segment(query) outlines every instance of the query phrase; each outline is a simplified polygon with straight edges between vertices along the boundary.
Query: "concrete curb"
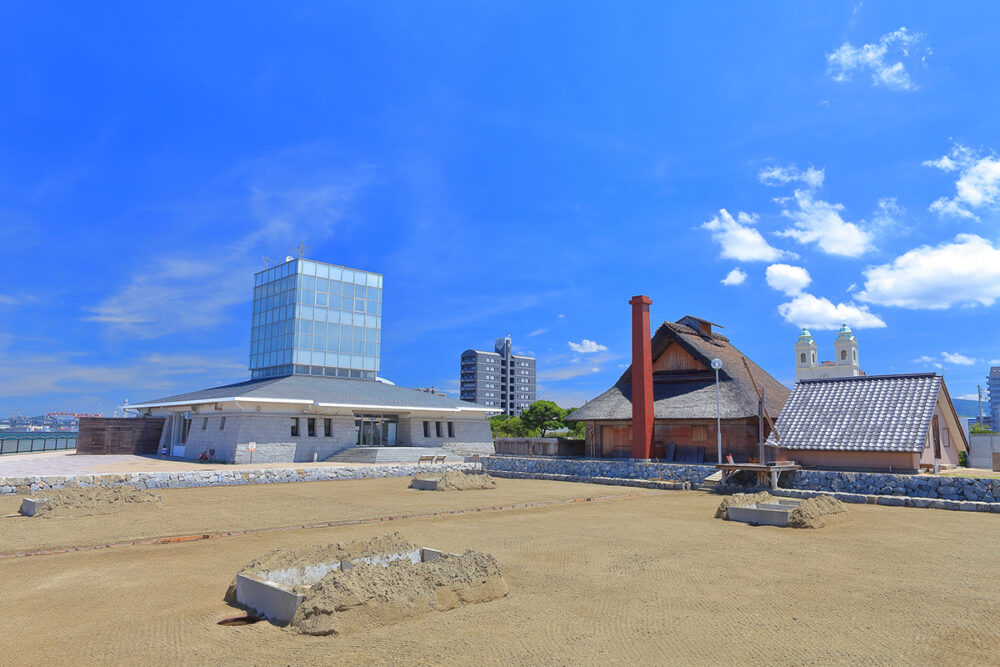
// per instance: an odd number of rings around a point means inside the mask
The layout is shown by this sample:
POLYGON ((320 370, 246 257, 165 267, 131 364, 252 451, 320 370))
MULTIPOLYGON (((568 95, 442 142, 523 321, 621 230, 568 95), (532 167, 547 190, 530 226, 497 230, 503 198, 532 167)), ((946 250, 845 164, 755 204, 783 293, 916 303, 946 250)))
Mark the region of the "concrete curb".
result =
POLYGON ((412 476, 419 473, 435 472, 447 470, 476 470, 481 467, 476 463, 446 463, 438 465, 399 464, 360 466, 330 466, 303 468, 290 468, 193 470, 169 472, 140 472, 58 476, 33 476, 0 478, 0 495, 21 495, 53 489, 72 488, 90 488, 102 486, 129 486, 139 489, 190 488, 212 486, 231 486, 259 484, 380 478, 412 476))

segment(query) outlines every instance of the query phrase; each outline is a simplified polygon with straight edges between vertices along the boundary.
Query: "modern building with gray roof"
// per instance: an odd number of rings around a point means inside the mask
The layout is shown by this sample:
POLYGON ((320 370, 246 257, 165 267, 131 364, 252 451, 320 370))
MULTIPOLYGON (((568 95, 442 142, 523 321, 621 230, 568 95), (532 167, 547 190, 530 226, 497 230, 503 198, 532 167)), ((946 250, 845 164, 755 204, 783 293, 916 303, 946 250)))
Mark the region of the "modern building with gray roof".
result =
POLYGON ((967 442, 942 377, 933 373, 919 373, 798 380, 776 423, 777 435, 771 434, 769 444, 778 450, 778 460, 792 460, 805 466, 832 469, 916 471, 921 467, 931 468, 937 465, 957 465, 960 452, 967 451, 967 442))
POLYGON ((491 430, 484 416, 490 409, 471 403, 377 381, 291 374, 283 377, 258 379, 136 403, 128 406, 142 416, 166 417, 161 443, 172 455, 195 459, 203 453, 210 458, 227 462, 248 462, 253 447, 255 462, 273 462, 322 460, 353 447, 385 446, 394 447, 438 447, 456 453, 493 453, 491 430))

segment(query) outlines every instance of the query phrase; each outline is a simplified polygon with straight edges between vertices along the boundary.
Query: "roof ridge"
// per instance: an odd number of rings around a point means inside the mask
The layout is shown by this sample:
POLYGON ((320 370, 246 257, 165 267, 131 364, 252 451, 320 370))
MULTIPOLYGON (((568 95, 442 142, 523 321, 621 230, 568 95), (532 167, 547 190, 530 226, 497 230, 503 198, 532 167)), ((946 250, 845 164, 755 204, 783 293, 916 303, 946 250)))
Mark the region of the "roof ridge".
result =
POLYGON ((856 376, 813 378, 805 378, 797 380, 797 383, 818 383, 829 382, 852 381, 860 381, 899 378, 920 378, 943 377, 939 374, 934 372, 919 372, 917 373, 909 373, 887 374, 873 375, 869 374, 856 376))

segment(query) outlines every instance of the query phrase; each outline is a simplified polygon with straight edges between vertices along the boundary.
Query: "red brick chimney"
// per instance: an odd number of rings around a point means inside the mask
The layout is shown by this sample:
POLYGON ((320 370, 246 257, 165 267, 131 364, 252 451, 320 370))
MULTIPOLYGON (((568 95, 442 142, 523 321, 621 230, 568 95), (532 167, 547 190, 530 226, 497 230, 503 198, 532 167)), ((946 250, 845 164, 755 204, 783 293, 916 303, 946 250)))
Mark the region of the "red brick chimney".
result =
POLYGON ((639 295, 633 297, 629 302, 632 306, 632 423, 633 430, 632 457, 639 459, 649 459, 653 440, 654 412, 649 307, 652 303, 650 297, 639 295))

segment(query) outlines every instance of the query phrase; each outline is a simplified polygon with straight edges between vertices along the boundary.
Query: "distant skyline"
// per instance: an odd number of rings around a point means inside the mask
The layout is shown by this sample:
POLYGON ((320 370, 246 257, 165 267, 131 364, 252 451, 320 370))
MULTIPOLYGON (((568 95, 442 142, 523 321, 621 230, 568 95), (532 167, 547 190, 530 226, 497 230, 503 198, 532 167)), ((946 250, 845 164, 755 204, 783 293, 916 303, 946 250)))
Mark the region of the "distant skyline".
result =
POLYGON ((204 5, 0 5, 0 258, 0 412, 111 411, 120 405, 247 379, 253 273, 306 245, 309 258, 385 274, 380 375, 405 387, 435 386, 458 396, 459 354, 510 332, 517 352, 538 358, 538 397, 575 407, 609 388, 630 361, 630 297, 650 295, 653 325, 690 314, 720 323, 735 345, 789 387, 794 381, 794 344, 801 326, 810 328, 826 360, 837 328, 846 321, 860 340, 860 367, 868 374, 941 371, 953 397, 972 397, 1000 355, 1000 134, 996 3, 802 2, 700 6, 519 4, 297 3, 286 7, 221 2, 204 5))

